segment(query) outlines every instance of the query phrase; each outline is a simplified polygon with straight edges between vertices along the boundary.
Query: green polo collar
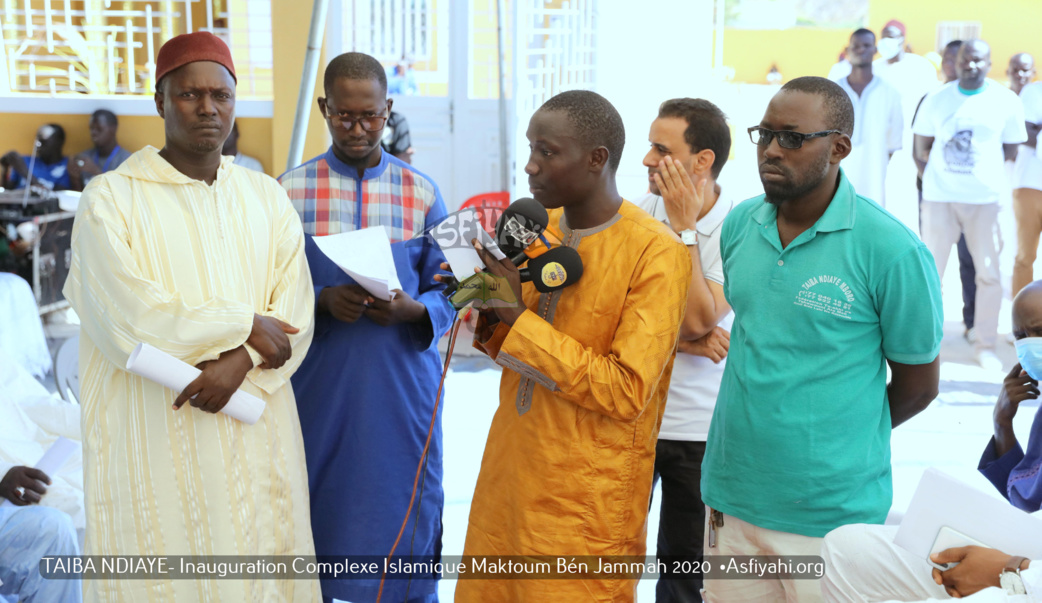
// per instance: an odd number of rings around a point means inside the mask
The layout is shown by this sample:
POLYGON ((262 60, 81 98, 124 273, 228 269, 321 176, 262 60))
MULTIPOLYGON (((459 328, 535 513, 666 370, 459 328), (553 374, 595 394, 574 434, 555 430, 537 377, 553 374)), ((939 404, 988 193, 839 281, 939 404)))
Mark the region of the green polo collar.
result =
MULTIPOLYGON (((855 190, 840 167, 840 181, 836 192, 827 209, 815 224, 807 232, 831 232, 853 228, 856 215, 855 190)), ((761 225, 777 223, 777 207, 770 203, 766 202, 765 198, 761 197, 762 206, 752 214, 753 219, 761 225)))

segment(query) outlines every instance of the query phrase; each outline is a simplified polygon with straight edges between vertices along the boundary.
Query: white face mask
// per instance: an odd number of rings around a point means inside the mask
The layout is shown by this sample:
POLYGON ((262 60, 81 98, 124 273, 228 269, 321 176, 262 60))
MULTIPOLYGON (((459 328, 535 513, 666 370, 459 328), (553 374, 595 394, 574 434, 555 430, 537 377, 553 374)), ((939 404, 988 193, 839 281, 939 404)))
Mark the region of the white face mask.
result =
POLYGON ((1023 370, 1034 380, 1039 380, 1042 376, 1042 337, 1027 337, 1015 341, 1015 345, 1017 356, 1023 370))
POLYGON ((881 38, 878 44, 878 51, 883 58, 888 60, 897 56, 903 47, 904 43, 904 37, 899 38, 881 38))

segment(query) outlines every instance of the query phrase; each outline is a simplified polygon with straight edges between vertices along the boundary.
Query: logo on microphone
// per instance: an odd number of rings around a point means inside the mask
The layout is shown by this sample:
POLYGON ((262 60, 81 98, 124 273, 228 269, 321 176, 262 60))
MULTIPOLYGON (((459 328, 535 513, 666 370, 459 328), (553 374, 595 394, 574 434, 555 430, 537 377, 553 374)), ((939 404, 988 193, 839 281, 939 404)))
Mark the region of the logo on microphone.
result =
POLYGON ((514 294, 508 281, 504 278, 483 272, 469 277, 459 284, 458 288, 449 298, 450 304, 458 310, 472 303, 475 309, 492 309, 498 307, 517 307, 521 304, 514 294))
POLYGON ((556 287, 562 285, 567 279, 567 273, 563 266, 557 262, 549 262, 542 268, 541 277, 543 284, 548 287, 556 287))

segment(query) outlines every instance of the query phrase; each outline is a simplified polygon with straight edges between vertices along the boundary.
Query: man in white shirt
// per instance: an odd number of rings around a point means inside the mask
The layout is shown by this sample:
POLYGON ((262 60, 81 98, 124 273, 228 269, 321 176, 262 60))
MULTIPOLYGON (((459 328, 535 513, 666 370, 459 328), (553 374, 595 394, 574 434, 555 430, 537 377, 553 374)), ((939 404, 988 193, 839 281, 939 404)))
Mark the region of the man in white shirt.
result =
MULTIPOLYGON (((1030 603, 1042 601, 1042 563, 990 548, 971 546, 950 548, 934 554, 932 561, 939 564, 957 562, 956 567, 945 571, 933 568, 926 559, 913 554, 894 543, 899 527, 850 523, 826 534, 822 549, 826 570, 821 586, 824 599, 830 603, 896 600, 907 601, 948 599, 954 597, 982 603, 1030 603)), ((1042 427, 1037 413, 1026 446, 1022 447, 1013 430, 1013 421, 1021 405, 1039 397, 1038 379, 1042 374, 1042 356, 1037 355, 1038 341, 1042 336, 1042 280, 1027 285, 1013 301, 1012 322, 1020 362, 1008 373, 995 403, 994 434, 981 455, 978 469, 1015 508, 1037 515, 1042 501, 1039 476, 1042 427)))
MULTIPOLYGON (((1019 93, 1024 110, 1027 142, 1018 149, 1011 186, 1013 190, 1013 207, 1017 225, 1017 251, 1012 280, 1012 292, 1014 296, 1025 286, 1033 280, 1033 265, 1036 258, 1042 224, 1042 162, 1035 150, 1039 133, 1042 128, 1042 81, 1025 85, 1019 93)), ((1011 84, 1022 82, 1020 76, 1015 83, 1014 75, 1018 76, 1022 73, 1013 73, 1011 77, 1011 84)), ((1021 57, 1021 63, 1017 67, 1024 67, 1025 52, 1013 58, 1021 57)), ((1033 74, 1033 60, 1031 60, 1031 71, 1033 74)), ((1011 59, 1011 70, 1015 67, 1011 59)))
MULTIPOLYGON (((716 181, 730 153, 731 137, 725 114, 713 104, 703 99, 680 98, 663 102, 648 134, 651 147, 642 163, 648 168, 650 193, 635 203, 672 228, 688 247, 693 269, 686 314, 680 330, 680 342, 656 449, 655 480, 662 479, 661 516, 657 548, 658 559, 669 558, 693 562, 701 560, 705 514, 700 491, 701 465, 710 423, 723 372, 733 314, 723 294, 723 266, 720 251, 720 226, 734 203, 723 195, 716 181)), ((698 601, 703 578, 700 573, 692 579, 659 578, 656 603, 698 601)))
POLYGON ((884 188, 888 163, 894 152, 902 147, 903 123, 900 94, 893 86, 873 74, 873 57, 877 51, 875 34, 867 29, 859 29, 851 35, 846 54, 852 67, 851 74, 836 81, 849 96, 854 108, 855 117, 851 153, 841 162, 844 172, 859 194, 885 206, 884 188))
POLYGON ((44 388, 17 359, 0 348, 0 602, 7 596, 14 596, 16 601, 47 603, 51 602, 74 603, 81 600, 81 583, 79 579, 45 579, 39 571, 40 559, 45 556, 79 554, 77 529, 84 528, 82 469, 82 453, 77 449, 55 474, 47 475, 32 467, 59 435, 77 441, 80 437, 80 407, 50 396, 44 388))
POLYGON ((983 40, 970 40, 959 49, 956 67, 959 79, 930 94, 923 102, 915 122, 915 154, 918 161, 924 162, 922 220, 924 241, 934 256, 938 270, 942 277, 952 247, 963 233, 976 270, 975 328, 977 333, 976 356, 981 366, 990 370, 1002 370, 1002 365, 994 352, 1002 292, 995 236, 1000 197, 1005 185, 1005 168, 1002 161, 1015 159, 1018 144, 1027 141, 1023 107, 1014 93, 986 77, 991 65, 990 48, 983 40))
POLYGON ((1025 52, 1014 54, 1010 59, 1006 73, 1009 81, 1009 86, 1012 91, 1019 95, 1022 91, 1033 79, 1036 73, 1035 62, 1032 55, 1025 52))

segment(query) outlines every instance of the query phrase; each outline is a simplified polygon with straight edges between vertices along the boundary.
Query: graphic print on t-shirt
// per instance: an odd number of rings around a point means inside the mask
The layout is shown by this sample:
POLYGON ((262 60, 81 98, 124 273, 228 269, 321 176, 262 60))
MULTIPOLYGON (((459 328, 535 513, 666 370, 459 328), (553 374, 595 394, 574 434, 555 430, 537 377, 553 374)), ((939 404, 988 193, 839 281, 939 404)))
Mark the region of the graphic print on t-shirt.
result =
POLYGON ((796 305, 827 313, 841 318, 850 319, 855 298, 854 294, 850 287, 841 278, 831 275, 820 275, 811 278, 804 282, 798 292, 794 303, 796 305))
POLYGON ((945 130, 953 126, 954 131, 944 146, 944 156, 947 172, 965 174, 972 173, 976 162, 976 154, 973 143, 974 134, 973 123, 969 120, 961 119, 952 124, 945 124, 945 130))

